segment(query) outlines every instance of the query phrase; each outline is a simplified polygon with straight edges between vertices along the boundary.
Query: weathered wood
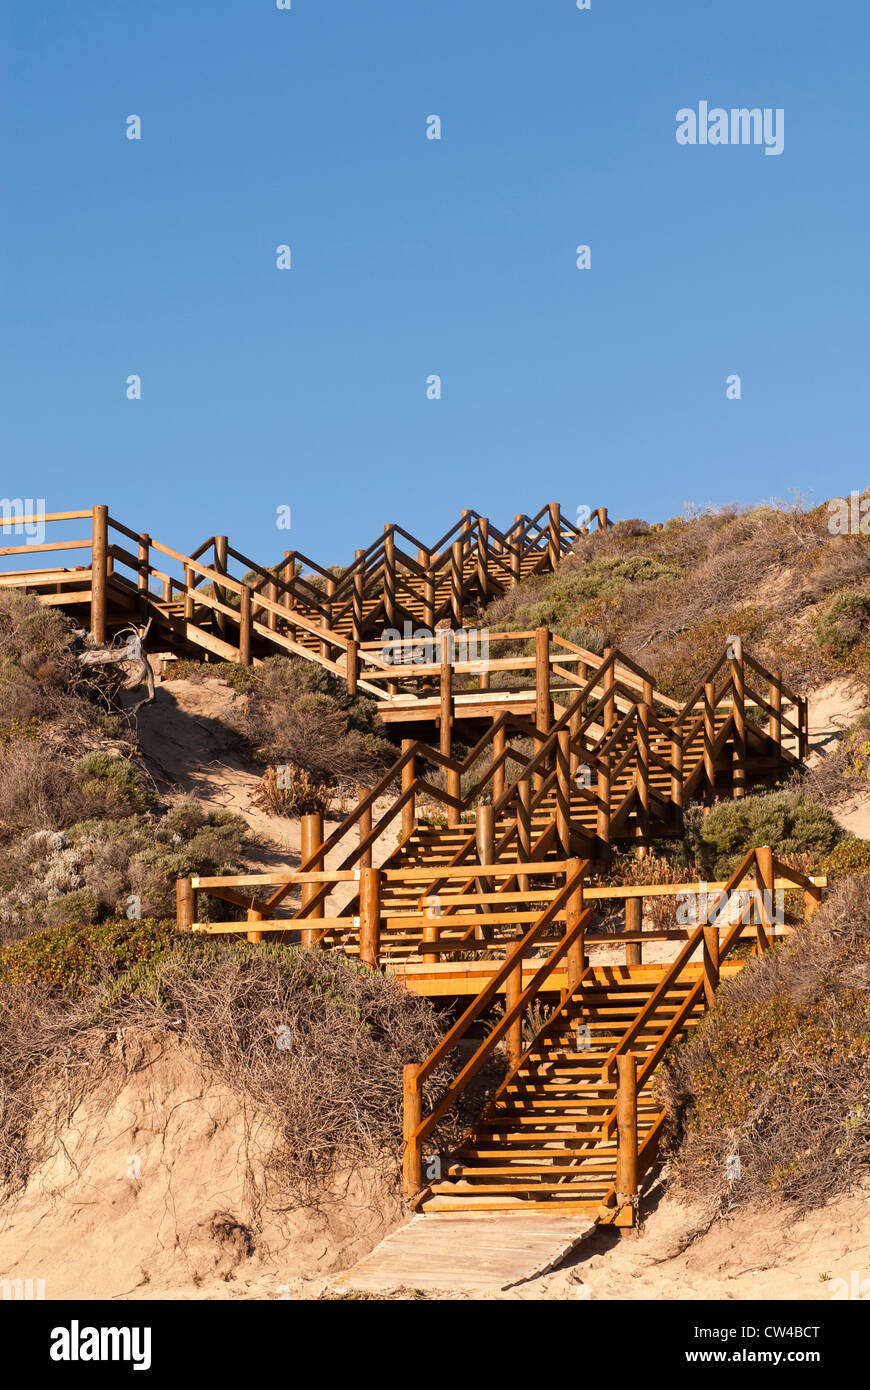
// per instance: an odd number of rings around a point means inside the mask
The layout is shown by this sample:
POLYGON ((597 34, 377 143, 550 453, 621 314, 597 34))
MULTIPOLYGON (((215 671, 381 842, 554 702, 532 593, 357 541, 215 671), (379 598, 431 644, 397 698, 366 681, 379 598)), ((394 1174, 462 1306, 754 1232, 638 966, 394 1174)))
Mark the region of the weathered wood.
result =
POLYGON ((442 630, 440 634, 440 698, 439 721, 439 744, 441 753, 449 757, 451 753, 453 708, 452 689, 452 633, 446 633, 442 630))
MULTIPOLYGON (((574 857, 565 864, 566 881, 578 879, 566 906, 566 936, 570 936, 580 925, 584 910, 584 883, 580 877, 581 861, 574 857)), ((581 929, 568 949, 566 957, 566 985, 569 992, 579 983, 588 962, 585 952, 584 933, 581 929)))
POLYGON ((372 866, 361 869, 360 896, 360 958, 362 963, 376 970, 380 963, 382 871, 372 866))
POLYGON ((246 584, 242 586, 240 594, 239 627, 239 644, 238 661, 241 666, 250 667, 252 660, 251 644, 252 636, 252 596, 250 587, 246 584))
POLYGON ((463 576, 463 544, 461 540, 456 540, 451 547, 450 590, 452 620, 455 627, 460 629, 463 625, 464 587, 463 576))
POLYGON ((102 645, 106 639, 106 616, 108 545, 108 506, 100 504, 93 507, 92 518, 91 561, 91 617, 90 630, 95 642, 102 645))
POLYGON ((715 797, 715 767, 713 750, 715 738, 715 725, 714 721, 715 705, 715 685, 711 682, 706 682, 703 687, 703 760, 705 783, 704 791, 706 807, 709 808, 715 797))
POLYGON ((347 644, 346 665, 348 694, 356 697, 359 675, 359 654, 358 643, 351 638, 347 644))
MULTIPOLYGON (((318 812, 301 816, 301 858, 303 865, 307 865, 317 871, 322 871, 324 867, 324 855, 315 856, 317 850, 323 843, 323 814, 318 812)), ((312 883, 303 883, 301 893, 303 907, 314 902, 304 921, 313 921, 324 916, 323 898, 316 902, 319 890, 317 885, 312 883)), ((302 929, 302 947, 310 948, 314 946, 318 928, 313 926, 302 929)))
POLYGON ((420 1068, 419 1064, 406 1064, 403 1069, 403 1127, 404 1139, 403 1162, 403 1192, 406 1199, 411 1197, 422 1188, 422 1156, 420 1142, 414 1137, 422 1121, 422 1092, 418 1079, 420 1068))
POLYGON ((414 740, 404 739, 401 745, 401 756, 408 759, 402 767, 401 780, 401 788, 403 795, 407 793, 408 797, 403 806, 402 813, 401 831, 403 839, 411 835, 415 827, 416 821, 416 798, 415 785, 416 781, 415 760, 410 754, 414 740))
MULTIPOLYGON (((363 844, 371 833, 372 827, 372 811, 371 804, 368 799, 368 788, 362 784, 358 784, 357 791, 358 806, 360 810, 359 825, 359 843, 363 844)), ((372 860, 371 846, 363 849, 359 857, 358 862, 360 869, 370 867, 372 860)))
POLYGON ((371 1253, 331 1281, 337 1291, 384 1293, 404 1289, 486 1296, 510 1289, 557 1268, 594 1228, 594 1214, 581 1210, 566 1211, 518 1211, 493 1213, 484 1211, 415 1216, 405 1225, 385 1238, 371 1253))
POLYGON ((556 812, 557 836, 563 852, 566 856, 570 854, 571 842, 571 791, 570 768, 570 733, 568 729, 558 731, 557 737, 557 803, 556 812))
POLYGON ((712 1007, 715 994, 719 984, 720 974, 720 953, 719 930, 718 925, 706 925, 703 929, 703 939, 704 943, 703 952, 704 990, 708 1007, 712 1007))
POLYGON ((622 1053, 617 1057, 618 1083, 616 1109, 618 1140, 615 1183, 617 1204, 631 1213, 631 1220, 624 1223, 634 1225, 634 1211, 638 1189, 637 1161, 638 1157, 637 1074, 636 1057, 630 1053, 622 1053))
MULTIPOLYGON (((250 923, 258 923, 263 921, 263 912, 255 908, 247 908, 246 920, 250 923)), ((247 941, 254 944, 262 942, 263 938, 262 932, 252 928, 246 934, 247 941)))
POLYGON ((176 880, 176 910, 177 926, 179 930, 189 930, 195 919, 195 892, 190 878, 176 880))
MULTIPOLYGON (((492 780, 492 791, 493 801, 497 802, 505 792, 505 764, 502 760, 494 770, 492 780)), ((506 749, 506 733, 504 725, 500 725, 497 729, 493 729, 492 750, 493 762, 501 759, 506 749)))
POLYGON ((734 731, 733 768, 733 797, 742 798, 746 793, 746 743, 744 666, 742 638, 736 637, 731 640, 731 649, 734 654, 730 661, 732 693, 732 711, 734 731))
POLYGON ((759 847, 756 851, 756 861, 758 869, 760 897, 757 930, 757 940, 759 953, 764 951, 772 944, 767 933, 768 927, 772 931, 775 911, 774 890, 775 877, 773 855, 770 847, 759 847))
POLYGON ((550 667, 549 658, 550 636, 549 627, 543 626, 536 629, 535 644, 536 727, 541 734, 548 734, 552 720, 552 705, 550 689, 550 667))
MULTIPOLYGON (((625 933, 638 934, 642 933, 643 897, 632 897, 625 900, 625 933)), ((627 942, 625 959, 628 966, 642 964, 642 943, 638 940, 627 942)))

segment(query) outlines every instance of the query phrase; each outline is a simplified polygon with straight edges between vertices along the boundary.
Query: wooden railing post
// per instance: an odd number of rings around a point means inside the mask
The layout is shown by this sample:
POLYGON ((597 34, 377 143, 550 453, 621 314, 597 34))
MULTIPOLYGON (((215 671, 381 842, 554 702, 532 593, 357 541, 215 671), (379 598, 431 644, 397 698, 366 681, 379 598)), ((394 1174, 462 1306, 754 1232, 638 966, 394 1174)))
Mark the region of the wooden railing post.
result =
POLYGON ((196 578, 194 570, 188 566, 184 566, 184 584, 185 588, 183 613, 186 622, 193 622, 195 618, 195 591, 196 578))
POLYGON ((769 703, 771 707, 771 712, 769 716, 768 733, 771 740, 775 744, 777 763, 781 762, 782 754, 782 672, 778 670, 772 673, 769 685, 769 703))
POLYGON ((808 698, 804 697, 798 697, 797 720, 799 729, 798 744, 798 755, 801 760, 807 759, 809 749, 808 698))
POLYGON ((138 541, 137 589, 139 596, 142 615, 146 611, 150 577, 149 572, 151 537, 146 533, 140 533, 138 541))
POLYGON ((347 641, 346 658, 346 680, 348 695, 353 696, 357 695, 359 672, 359 644, 353 639, 347 641))
POLYGON ((731 640, 730 646, 733 655, 730 659, 730 665, 732 689, 732 710, 734 726, 733 771, 733 794, 735 798, 743 798, 746 793, 746 744, 744 664, 742 638, 736 637, 731 640))
POLYGON ((570 853, 571 829, 570 732, 567 728, 557 733, 557 835, 563 852, 567 857, 570 853))
POLYGON ((675 723, 672 729, 671 752, 671 763, 672 767, 671 780, 671 799, 677 814, 678 822, 682 824, 684 797, 683 768, 683 748, 682 735, 679 725, 675 723))
POLYGON ((613 728, 616 721, 615 698, 615 662, 611 659, 614 654, 614 648, 608 647, 604 649, 603 660, 610 662, 603 678, 604 690, 606 698, 603 710, 603 727, 605 734, 609 733, 613 728))
POLYGON ((432 948, 422 950, 421 954, 425 963, 437 963, 440 959, 440 952, 437 948, 440 934, 440 916, 433 903, 427 903, 423 913, 422 936, 422 943, 424 948, 432 948))
POLYGON ((423 622, 431 634, 433 630, 435 619, 434 612, 435 584, 431 567, 431 557, 429 551, 419 548, 417 555, 417 562, 426 573, 422 583, 423 622))
POLYGON ((276 579, 271 579, 266 586, 266 596, 272 606, 266 610, 266 625, 270 631, 277 631, 278 620, 278 616, 276 611, 278 599, 278 587, 276 579))
MULTIPOLYGON (((247 911, 246 918, 249 923, 256 923, 262 921, 263 915, 261 910, 250 907, 247 911)), ((248 942, 255 944, 262 942, 263 938, 263 933, 255 929, 251 929, 246 934, 246 938, 248 942)))
MULTIPOLYGON (((515 587, 520 582, 521 573, 522 543, 517 533, 510 538, 510 553, 511 587, 515 587)), ((515 526, 522 522, 522 514, 516 514, 514 520, 515 526)))
POLYGON ((250 586, 243 583, 240 593, 239 661, 242 666, 250 667, 252 659, 251 651, 252 633, 252 596, 250 586))
POLYGON ((708 924, 703 927, 703 973, 705 998, 708 1007, 712 1007, 720 976, 720 941, 718 924, 708 924))
MULTIPOLYGON (((301 860, 304 865, 315 853, 318 847, 323 844, 323 816, 321 811, 301 816, 301 860)), ((307 905, 324 886, 316 883, 303 883, 301 890, 302 906, 307 905)), ((302 945, 306 948, 314 947, 317 928, 305 926, 302 930, 302 945)), ((324 906, 322 898, 303 921, 321 919, 324 915, 324 906)), ((322 872, 324 865, 323 856, 319 855, 309 867, 309 871, 322 872)))
MULTIPOLYGON (((361 845, 372 831, 372 808, 369 804, 361 813, 358 824, 359 828, 359 842, 361 845)), ((359 867, 363 869, 371 866, 372 858, 371 845, 367 850, 362 851, 358 861, 359 867)), ((361 784, 358 784, 357 792, 358 800, 358 806, 368 799, 369 789, 361 784)))
POLYGON ((450 585, 452 622, 455 628, 460 629, 463 625, 463 605, 464 595, 463 572, 463 540, 455 540, 451 548, 450 585))
POLYGON ((609 856, 610 843, 611 791, 610 754, 598 758, 597 787, 596 835, 599 843, 599 856, 605 859, 609 856))
POLYGON ((804 918, 805 922, 809 922, 815 914, 820 904, 822 895, 822 888, 814 886, 805 890, 803 895, 804 909, 804 918))
POLYGON ((396 569, 395 552, 395 533, 393 524, 385 524, 384 529, 384 595, 385 617, 388 624, 394 626, 396 617, 395 600, 396 569))
POLYGON ((616 1175, 615 1187, 617 1207, 621 1209, 616 1221, 617 1226, 634 1226, 638 1187, 637 1098, 637 1063, 633 1053, 621 1053, 617 1056, 618 1080, 616 1103, 617 1140, 616 1175))
POLYGON ((190 878, 176 880, 176 912, 177 926, 179 930, 189 930, 195 920, 195 891, 190 878))
POLYGON ((296 607, 296 599, 294 589, 295 577, 295 551, 285 549, 284 556, 285 564, 283 570, 284 578, 289 587, 285 590, 284 599, 286 610, 291 611, 296 607))
MULTIPOLYGON (((505 773, 505 761, 502 761, 498 767, 494 770, 492 778, 492 791, 493 801, 497 802, 504 793, 506 780, 505 773)), ((492 744, 493 754, 493 761, 499 760, 505 752, 506 744, 506 733, 504 725, 494 731, 492 744)))
POLYGON ((759 920, 757 926, 757 938, 759 955, 769 948, 773 934, 775 905, 774 901, 775 887, 773 852, 769 846, 756 848, 755 855, 760 901, 759 920), (771 930, 771 938, 766 934, 769 926, 771 930))
POLYGON ((451 756, 453 711, 452 681, 453 663, 453 633, 449 630, 439 629, 440 658, 439 746, 440 752, 447 757, 451 756))
POLYGON ((490 595, 489 572, 489 522, 487 517, 481 517, 478 521, 477 568, 478 586, 482 602, 488 603, 490 595))
MULTIPOLYGON (((627 934, 637 934, 642 931, 643 913, 643 898, 638 896, 625 898, 625 929, 627 934)), ((642 942, 626 942, 625 959, 627 966, 638 965, 642 964, 642 942)))
MULTIPOLYGON (((566 952, 566 981, 568 990, 572 989, 580 980, 587 964, 585 952, 585 934, 582 930, 566 952)), ((579 923, 584 911, 584 887, 582 878, 579 879, 566 904, 566 935, 570 934, 579 923)), ((568 861, 565 867, 566 883, 570 882, 578 875, 582 861, 576 857, 568 861)))
POLYGON ((705 810, 708 810, 715 797, 715 768, 713 754, 715 735, 715 685, 708 681, 704 686, 703 717, 703 757, 705 781, 705 810))
POLYGON ((561 511, 559 503, 551 503, 548 508, 549 515, 548 524, 548 562, 551 571, 555 572, 561 559, 561 511))
MULTIPOLYGON (((494 812, 492 804, 480 804, 475 808, 476 830, 476 846, 480 866, 493 864, 495 856, 494 812)), ((493 880, 479 876, 477 880, 477 891, 481 893, 490 893, 493 888, 493 880)), ((485 929, 485 925, 482 921, 475 929, 475 937, 479 940, 487 940, 488 934, 485 929)), ((484 916, 492 910, 488 904, 482 904, 484 916)))
POLYGON ((649 707, 644 701, 637 706, 636 743, 637 760, 636 775, 636 786, 638 798, 637 847, 638 857, 644 857, 648 852, 650 841, 650 815, 649 802, 650 780, 649 707))
MULTIPOLYGON (((228 536, 214 536, 213 551, 213 566, 217 573, 226 575, 228 568, 228 536)), ((226 618, 224 614, 214 613, 215 628, 222 637, 226 635, 226 618)), ((222 586, 214 584, 214 597, 219 603, 227 604, 227 592, 222 586)))
POLYGON ((352 598, 352 629, 351 634, 354 640, 358 642, 362 641, 364 622, 364 564, 360 563, 363 559, 365 551, 361 549, 355 549, 355 566, 353 575, 352 598))
MULTIPOLYGON (((519 950, 515 966, 507 977, 505 985, 505 1007, 507 1013, 518 1001, 523 991, 522 977, 523 969, 523 953, 519 950)), ((523 1010, 507 1028, 507 1040, 509 1063, 511 1067, 517 1066, 523 1052, 522 1031, 523 1010)), ((519 928, 518 935, 522 935, 519 928)))
MULTIPOLYGON (((531 856, 531 787, 529 777, 519 778, 516 785, 517 797, 517 840, 519 861, 529 863, 531 856)), ((527 892, 529 885, 529 876, 524 874, 519 877, 520 891, 527 892)))
POLYGON ((536 727, 541 734, 546 736, 550 730, 552 719, 552 709, 550 689, 550 665, 549 661, 550 643, 550 632, 547 626, 536 628, 535 639, 535 675, 536 697, 536 727))
MULTIPOLYGON (((461 795, 461 774, 457 768, 448 767, 446 775, 447 787, 447 795, 459 802, 461 795)), ((461 824, 461 808, 457 805, 447 804, 447 821, 448 827, 455 827, 461 824)))
MULTIPOLYGON (((401 780, 401 793, 410 792, 409 800, 402 807, 401 835, 403 840, 413 833, 416 822, 416 798, 415 783, 416 777, 415 758, 411 757, 402 769, 401 780)), ((410 739, 403 739, 401 745, 401 751, 403 758, 413 746, 414 741, 410 739)))
MULTIPOLYGON (((336 579, 331 575, 325 579, 325 595, 322 606, 325 610, 320 619, 320 626, 324 634, 320 641, 320 654, 325 659, 329 659, 331 652, 330 643, 326 634, 331 633, 333 620, 333 602, 336 586, 336 579)), ((352 629, 351 634, 355 640, 360 640, 361 633, 357 630, 358 625, 352 619, 352 629)))
POLYGON ((372 867, 366 867, 361 870, 360 891, 360 934, 359 941, 360 959, 363 964, 374 970, 379 969, 381 921, 382 870, 372 867))
POLYGON ((96 643, 104 644, 106 639, 107 589, 108 569, 108 507, 104 505, 94 505, 92 515, 91 569, 91 612, 90 631, 96 643))
MULTIPOLYGON (((440 751, 449 758, 452 752, 453 701, 452 684, 454 649, 454 635, 451 630, 440 629, 441 656, 440 675, 439 743, 440 751)), ((455 768, 447 768, 446 772, 447 794, 459 800, 461 793, 460 773, 455 768)), ((459 806, 447 805, 447 823, 449 827, 459 826, 461 818, 459 806)))
POLYGON ((420 1064, 406 1064, 403 1069, 403 1129, 404 1139, 403 1162, 403 1194, 407 1200, 411 1198, 422 1188, 422 1155, 420 1142, 413 1138, 422 1121, 422 1091, 418 1079, 420 1064))

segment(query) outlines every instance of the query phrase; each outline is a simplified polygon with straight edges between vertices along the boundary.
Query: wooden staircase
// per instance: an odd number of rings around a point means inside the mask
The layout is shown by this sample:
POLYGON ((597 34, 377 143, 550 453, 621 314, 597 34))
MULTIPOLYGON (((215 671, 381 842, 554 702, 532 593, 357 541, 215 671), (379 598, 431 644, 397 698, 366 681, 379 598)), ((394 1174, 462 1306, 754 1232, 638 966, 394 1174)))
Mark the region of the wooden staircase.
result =
MULTIPOLYGON (((303 862, 295 874, 186 880, 181 926, 197 924, 196 900, 201 890, 245 908, 256 925, 254 939, 267 932, 298 930, 304 943, 384 963, 419 962, 423 951, 432 959, 474 947, 475 923, 469 924, 469 904, 480 899, 479 867, 517 863, 555 864, 576 855, 602 865, 614 845, 648 850, 657 840, 682 834, 683 807, 694 797, 710 802, 719 794, 743 795, 755 783, 768 781, 799 761, 805 735, 806 707, 799 704, 797 724, 784 715, 777 682, 737 647, 714 663, 685 705, 666 716, 655 713, 655 693, 617 708, 614 672, 619 656, 609 653, 545 735, 528 722, 503 714, 462 760, 418 741, 405 740, 401 756, 333 833, 324 839, 322 817, 303 817, 303 862), (372 847, 398 828, 398 844, 379 866, 372 867, 372 847), (746 671, 762 673, 772 686, 771 701, 746 686, 746 671), (769 715, 767 728, 745 717, 749 697, 769 715), (523 774, 507 787, 504 768, 511 759, 523 774), (330 894, 344 884, 341 904, 328 911, 330 894), (392 789, 399 793, 376 818, 376 810, 392 789), (302 884, 302 902, 294 903, 290 895, 302 884), (440 813, 441 824, 428 824, 433 810, 440 813), (327 873, 326 861, 338 855, 337 866, 327 873), (432 779, 432 767, 441 771, 441 784, 432 779), (466 865, 467 879, 452 872, 466 865), (435 921, 420 907, 429 902, 435 921), (367 922, 375 934, 364 942, 367 922), (271 889, 263 899, 256 887, 271 889), (784 730, 795 743, 786 747, 784 730)), ((487 911, 510 927, 516 892, 526 890, 527 873, 503 883, 487 911)), ((237 922, 202 923, 205 930, 241 930, 237 922)))
MULTIPOLYGON (((591 971, 565 1002, 560 1004, 511 1071, 467 1138, 443 1163, 441 1180, 432 1181, 414 1201, 414 1206, 427 1212, 504 1209, 516 1204, 552 1207, 580 1204, 596 1214, 614 1189, 617 1148, 613 1123, 617 1099, 617 1078, 606 1065, 633 1021, 650 1002, 658 984, 658 972, 626 967, 591 971)), ((657 1002, 636 1041, 635 1054, 639 1061, 659 1044, 687 999, 691 986, 689 977, 674 982, 657 1002)), ((637 1094, 637 1136, 640 1147, 652 1140, 662 1115, 649 1083, 637 1094)), ((704 1006, 696 1001, 681 1031, 687 1033, 700 1019, 704 1006)))
MULTIPOLYGON (((447 625, 459 629, 493 599, 530 576, 552 572, 589 527, 571 524, 557 504, 548 504, 533 517, 520 513, 504 532, 470 509, 433 545, 426 546, 402 527, 391 523, 367 549, 358 549, 351 565, 329 569, 298 551, 286 551, 282 560, 265 566, 234 548, 226 536, 213 536, 187 555, 111 517, 105 504, 77 511, 0 518, 0 527, 31 525, 54 537, 43 542, 1 547, 5 557, 40 557, 39 566, 0 572, 0 586, 27 589, 47 604, 77 611, 87 607, 91 632, 99 643, 120 626, 152 618, 156 635, 178 655, 206 654, 247 664, 268 654, 295 651, 335 668, 346 662, 348 644, 380 646, 385 628, 447 625), (67 526, 84 521, 91 527, 89 536, 67 539, 67 526), (71 567, 62 561, 78 551, 88 563, 71 567)), ((600 531, 609 525, 605 508, 593 513, 600 531)))
POLYGON ((756 894, 753 925, 723 917, 721 902, 708 906, 672 964, 657 967, 590 968, 585 952, 585 933, 590 914, 583 902, 584 864, 570 871, 564 889, 519 942, 424 1064, 405 1068, 405 1191, 412 1207, 424 1214, 578 1208, 616 1225, 634 1225, 644 1179, 657 1159, 666 1114, 655 1094, 655 1074, 672 1044, 691 1033, 713 1002, 722 975, 741 970, 744 961, 725 962, 737 943, 751 935, 757 953, 772 945, 774 885, 781 878, 804 893, 804 916, 812 916, 821 892, 810 879, 776 861, 769 848, 749 851, 724 887, 724 903, 748 881, 756 894), (506 1075, 459 1146, 446 1155, 431 1151, 440 1123, 505 1040, 510 1059, 506 1075), (423 1088, 461 1042, 466 1046, 459 1072, 424 1119, 423 1088), (476 1039, 501 984, 514 978, 502 1017, 480 1042, 476 1039), (547 956, 541 951, 561 900, 568 908, 564 933, 547 956), (526 1047, 522 1044, 521 1024, 533 1009, 547 1014, 526 1047), (567 982, 560 995, 553 996, 553 972, 567 962, 567 982), (531 952, 536 973, 525 986, 523 961, 531 952))

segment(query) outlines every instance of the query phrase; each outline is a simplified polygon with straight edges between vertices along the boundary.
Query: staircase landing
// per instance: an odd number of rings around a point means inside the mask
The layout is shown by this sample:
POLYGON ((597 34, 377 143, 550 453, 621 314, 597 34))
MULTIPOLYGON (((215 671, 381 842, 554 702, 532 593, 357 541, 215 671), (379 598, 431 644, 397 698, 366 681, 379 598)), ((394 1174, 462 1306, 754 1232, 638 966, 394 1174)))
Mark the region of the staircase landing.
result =
POLYGON ((334 1289, 344 1292, 385 1292, 401 1289, 476 1295, 496 1294, 556 1268, 596 1225, 592 1211, 576 1210, 565 1214, 536 1211, 463 1214, 419 1215, 385 1238, 370 1254, 332 1281, 334 1289))

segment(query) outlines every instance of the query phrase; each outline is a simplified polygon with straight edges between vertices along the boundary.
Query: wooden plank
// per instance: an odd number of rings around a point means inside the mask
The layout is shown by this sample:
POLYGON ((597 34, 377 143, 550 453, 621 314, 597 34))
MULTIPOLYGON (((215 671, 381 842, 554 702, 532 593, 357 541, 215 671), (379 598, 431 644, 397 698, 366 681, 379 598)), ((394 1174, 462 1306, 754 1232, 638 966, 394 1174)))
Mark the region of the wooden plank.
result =
POLYGON ((544 1274, 557 1267, 596 1226, 591 1210, 549 1212, 539 1208, 533 1211, 513 1210, 495 1216, 478 1207, 474 1212, 419 1214, 386 1238, 372 1252, 331 1282, 339 1291, 382 1292, 403 1288, 437 1292, 498 1293, 544 1274))

